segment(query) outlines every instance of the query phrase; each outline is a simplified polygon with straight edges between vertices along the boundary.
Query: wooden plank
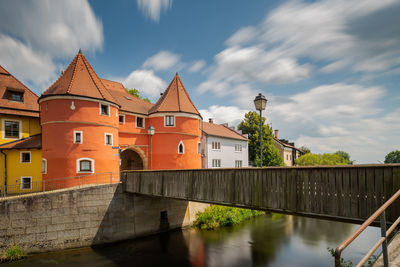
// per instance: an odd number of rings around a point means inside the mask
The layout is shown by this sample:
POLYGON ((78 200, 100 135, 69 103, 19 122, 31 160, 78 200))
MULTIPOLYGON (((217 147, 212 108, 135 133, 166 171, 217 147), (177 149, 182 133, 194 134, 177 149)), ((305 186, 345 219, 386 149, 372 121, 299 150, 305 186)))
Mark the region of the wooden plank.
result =
POLYGON ((384 202, 384 187, 383 172, 383 168, 379 167, 378 167, 374 169, 375 173, 375 183, 376 197, 375 202, 376 200, 377 210, 384 202))
POLYGON ((346 217, 350 217, 352 213, 351 212, 351 194, 350 189, 351 191, 351 186, 350 169, 343 169, 342 175, 343 183, 343 190, 344 194, 343 198, 345 210, 344 208, 344 216, 346 217))
MULTIPOLYGON (((392 171, 393 179, 393 191, 396 192, 399 190, 400 190, 400 167, 393 167, 392 171)), ((394 207, 394 216, 392 217, 400 216, 400 199, 398 199, 392 204, 394 207)))
MULTIPOLYGON (((393 170, 394 169, 385 167, 383 171, 384 189, 385 201, 387 201, 395 192, 395 190, 393 186, 393 170)), ((392 203, 392 205, 390 205, 386 211, 386 217, 387 221, 389 221, 394 222, 400 214, 396 216, 395 211, 395 207, 392 203)))
POLYGON ((341 169, 337 169, 336 172, 335 177, 336 175, 335 181, 336 185, 335 186, 336 188, 335 197, 337 204, 337 208, 336 215, 339 216, 344 216, 344 208, 343 187, 343 170, 341 169))
POLYGON ((359 191, 358 178, 358 170, 355 168, 350 170, 351 190, 351 218, 359 218, 359 207, 358 209, 359 203, 359 194, 358 189, 359 191))
POLYGON ((359 168, 358 171, 358 175, 359 195, 359 209, 358 213, 360 217, 361 218, 366 219, 369 217, 367 211, 367 203, 366 174, 365 168, 359 168))
POLYGON ((328 172, 329 174, 329 178, 328 176, 329 182, 329 186, 327 191, 328 193, 327 197, 328 201, 328 214, 333 216, 337 215, 338 206, 337 205, 337 200, 335 196, 336 192, 336 169, 330 168, 328 172))
POLYGON ((316 206, 317 198, 315 193, 316 177, 316 171, 315 169, 311 169, 308 173, 309 179, 309 189, 310 211, 314 213, 316 212, 316 206))
POLYGON ((299 212, 304 210, 303 205, 304 204, 303 199, 303 178, 302 173, 303 175, 303 170, 299 170, 297 171, 296 186, 296 210, 299 212))
POLYGON ((309 212, 311 211, 310 198, 310 193, 309 176, 309 172, 305 172, 304 175, 304 200, 305 204, 304 209, 305 212, 309 212))
POLYGON ((272 180, 272 188, 271 186, 272 192, 272 208, 276 209, 280 207, 278 207, 278 202, 277 183, 277 175, 276 170, 273 170, 271 174, 272 180))
POLYGON ((375 177, 374 169, 372 168, 366 168, 366 180, 367 200, 367 215, 370 216, 377 210, 377 206, 375 205, 376 201, 375 184, 375 177))
POLYGON ((297 175, 297 171, 296 169, 292 169, 289 174, 288 177, 288 182, 290 190, 289 193, 290 198, 289 199, 289 205, 288 209, 292 211, 296 211, 296 197, 297 175))

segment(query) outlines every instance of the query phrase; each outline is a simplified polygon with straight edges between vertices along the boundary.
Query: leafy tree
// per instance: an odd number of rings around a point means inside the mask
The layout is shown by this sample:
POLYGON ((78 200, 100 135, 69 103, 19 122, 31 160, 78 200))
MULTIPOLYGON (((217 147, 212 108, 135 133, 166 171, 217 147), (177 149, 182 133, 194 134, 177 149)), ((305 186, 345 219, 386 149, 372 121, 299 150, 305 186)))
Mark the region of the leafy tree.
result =
POLYGON ((341 156, 335 153, 331 154, 329 153, 321 154, 317 154, 309 153, 302 156, 295 161, 296 165, 303 166, 325 165, 348 165, 349 163, 348 161, 341 156))
POLYGON ((306 154, 311 153, 311 151, 308 147, 303 145, 303 146, 300 147, 300 150, 304 152, 306 154))
POLYGON ((384 163, 400 163, 400 150, 396 150, 394 151, 393 151, 387 154, 385 157, 384 163))
POLYGON ((347 163, 351 165, 355 162, 354 161, 350 159, 350 157, 349 153, 348 153, 344 151, 339 150, 334 153, 335 154, 336 154, 342 157, 343 158, 347 161, 349 162, 347 163))
POLYGON ((151 103, 151 101, 147 98, 145 98, 141 97, 138 89, 128 89, 126 88, 129 94, 133 95, 134 96, 147 102, 151 103))
MULTIPOLYGON (((256 166, 259 166, 260 160, 260 118, 257 112, 251 111, 246 113, 244 118, 237 128, 240 130, 242 130, 243 134, 248 134, 249 138, 249 159, 254 162, 256 166)), ((263 166, 283 166, 284 164, 283 160, 274 144, 272 130, 268 125, 265 125, 265 119, 266 118, 262 117, 263 131, 262 140, 263 138, 263 148, 262 146, 263 155, 262 160, 263 166)))

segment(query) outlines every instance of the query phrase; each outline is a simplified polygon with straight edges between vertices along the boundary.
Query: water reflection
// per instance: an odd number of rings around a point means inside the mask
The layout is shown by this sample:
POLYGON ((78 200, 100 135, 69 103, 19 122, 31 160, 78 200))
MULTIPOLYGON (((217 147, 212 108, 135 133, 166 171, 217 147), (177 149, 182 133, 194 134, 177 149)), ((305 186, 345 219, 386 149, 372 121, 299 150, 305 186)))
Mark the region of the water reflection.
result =
MULTIPOLYGON (((198 267, 209 266, 333 266, 333 259, 327 251, 327 247, 335 247, 349 235, 358 225, 334 222, 303 217, 298 217, 282 215, 266 215, 247 222, 243 225, 211 231, 200 231, 193 229, 188 229, 112 244, 92 248, 88 248, 36 255, 30 257, 26 260, 10 264, 10 266, 52 266, 56 264, 60 266, 87 265, 92 266, 194 266, 198 267)), ((375 228, 369 228, 359 241, 350 247, 344 255, 348 259, 355 260, 360 259, 369 248, 371 240, 376 241, 379 236, 379 230, 375 228)))

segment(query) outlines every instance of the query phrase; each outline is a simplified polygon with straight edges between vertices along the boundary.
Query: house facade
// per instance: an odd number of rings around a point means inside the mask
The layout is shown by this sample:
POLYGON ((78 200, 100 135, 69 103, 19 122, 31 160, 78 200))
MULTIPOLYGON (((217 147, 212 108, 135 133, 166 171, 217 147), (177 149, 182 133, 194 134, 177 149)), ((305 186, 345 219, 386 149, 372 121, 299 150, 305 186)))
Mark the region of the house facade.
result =
POLYGON ((277 148, 280 154, 283 159, 286 166, 294 166, 295 164, 295 160, 304 155, 304 152, 298 148, 296 148, 294 142, 289 142, 288 140, 284 139, 279 139, 278 135, 279 131, 278 130, 274 130, 274 139, 273 137, 275 147, 277 148))
MULTIPOLYGON (((178 74, 173 79, 158 101, 154 104, 144 101, 129 94, 121 83, 100 78, 93 69, 81 51, 79 52, 61 75, 39 98, 35 97, 32 111, 35 116, 17 116, 20 121, 19 133, 7 131, 15 135, 15 143, 6 142, 0 150, 31 151, 35 149, 38 153, 31 152, 32 157, 39 158, 33 161, 31 173, 39 172, 44 184, 49 185, 61 178, 72 177, 60 187, 68 187, 78 185, 80 181, 76 176, 110 173, 115 177, 119 177, 119 170, 160 169, 192 169, 201 168, 201 154, 197 152, 201 139, 202 117, 190 98, 178 74), (154 134, 150 136, 149 127, 154 128, 154 134), (30 132, 23 132, 27 126, 30 132)), ((8 161, 13 167, 6 168, 19 169, 17 160, 8 161)), ((6 173, 3 166, 1 172, 6 173)))
POLYGON ((248 140, 246 136, 234 130, 234 128, 229 128, 227 124, 223 125, 213 123, 211 118, 208 122, 202 122, 202 128, 203 134, 201 147, 202 146, 201 152, 203 156, 202 165, 203 168, 235 168, 248 167, 248 140))

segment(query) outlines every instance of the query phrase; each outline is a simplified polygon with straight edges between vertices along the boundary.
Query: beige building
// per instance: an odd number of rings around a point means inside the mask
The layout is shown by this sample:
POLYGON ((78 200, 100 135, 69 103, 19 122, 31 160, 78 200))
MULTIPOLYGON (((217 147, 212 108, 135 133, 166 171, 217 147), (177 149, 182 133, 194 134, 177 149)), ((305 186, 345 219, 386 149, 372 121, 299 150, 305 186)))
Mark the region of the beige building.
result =
POLYGON ((274 144, 275 146, 278 150, 280 154, 283 159, 286 166, 294 166, 295 164, 295 160, 301 156, 304 155, 304 152, 297 148, 295 146, 294 142, 289 142, 288 140, 284 139, 279 139, 278 132, 277 128, 274 132, 274 144))

